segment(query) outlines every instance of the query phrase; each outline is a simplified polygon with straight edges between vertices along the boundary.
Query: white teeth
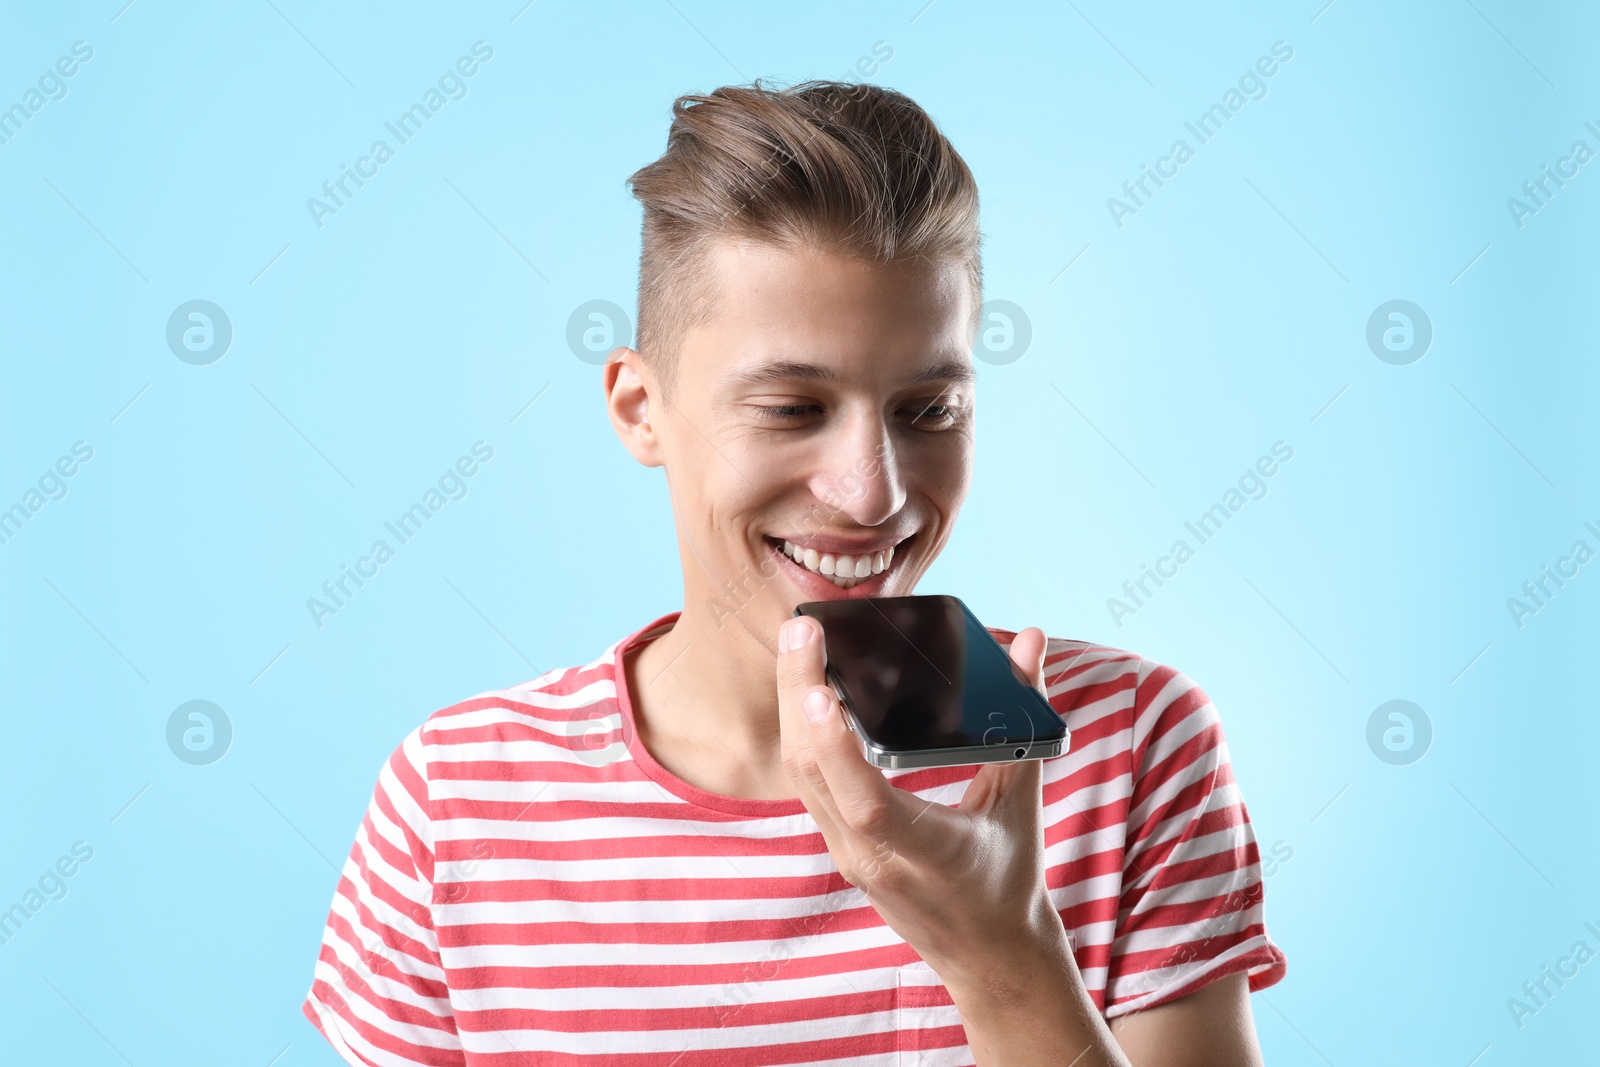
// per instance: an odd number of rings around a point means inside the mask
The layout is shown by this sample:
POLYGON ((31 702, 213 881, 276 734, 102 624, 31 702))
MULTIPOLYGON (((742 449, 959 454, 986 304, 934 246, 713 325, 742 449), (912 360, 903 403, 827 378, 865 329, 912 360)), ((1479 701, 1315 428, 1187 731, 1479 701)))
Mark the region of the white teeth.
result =
POLYGON ((854 557, 842 554, 820 553, 813 549, 803 549, 791 541, 786 540, 782 542, 785 554, 811 571, 830 577, 840 588, 848 588, 873 575, 879 574, 889 568, 893 561, 894 549, 890 548, 879 552, 854 557))

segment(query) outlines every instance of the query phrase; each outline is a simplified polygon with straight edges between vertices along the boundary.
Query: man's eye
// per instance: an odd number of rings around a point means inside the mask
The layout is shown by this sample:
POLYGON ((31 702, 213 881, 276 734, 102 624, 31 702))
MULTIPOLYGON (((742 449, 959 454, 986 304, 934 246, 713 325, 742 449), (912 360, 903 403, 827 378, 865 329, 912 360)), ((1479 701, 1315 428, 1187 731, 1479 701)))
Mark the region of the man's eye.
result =
POLYGON ((934 429, 948 426, 959 420, 963 410, 956 405, 933 403, 927 404, 915 403, 905 409, 911 424, 919 428, 934 429))
MULTIPOLYGON (((903 418, 913 427, 925 430, 944 429, 960 421, 966 410, 958 404, 946 404, 915 402, 901 409, 903 418)), ((801 404, 757 406, 753 409, 761 420, 772 422, 785 422, 804 418, 821 410, 818 404, 801 404)))
POLYGON ((787 421, 803 416, 816 405, 804 404, 793 404, 795 405, 759 406, 755 409, 761 419, 768 421, 787 421))

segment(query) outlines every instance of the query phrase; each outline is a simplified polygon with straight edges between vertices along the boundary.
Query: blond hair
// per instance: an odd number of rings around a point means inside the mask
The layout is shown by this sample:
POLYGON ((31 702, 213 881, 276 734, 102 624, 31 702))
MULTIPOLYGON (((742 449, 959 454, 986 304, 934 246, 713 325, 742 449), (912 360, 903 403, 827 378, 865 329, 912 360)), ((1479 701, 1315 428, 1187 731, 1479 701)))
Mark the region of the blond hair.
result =
POLYGON ((688 328, 706 322, 716 309, 706 252, 713 238, 750 239, 780 247, 811 246, 884 263, 907 257, 964 263, 973 289, 974 324, 982 289, 978 191, 968 167, 922 108, 900 92, 870 84, 814 80, 779 90, 764 88, 758 79, 750 86, 724 86, 706 95, 687 94, 676 99, 665 153, 627 179, 643 209, 636 348, 668 392, 677 376, 679 344, 688 328))

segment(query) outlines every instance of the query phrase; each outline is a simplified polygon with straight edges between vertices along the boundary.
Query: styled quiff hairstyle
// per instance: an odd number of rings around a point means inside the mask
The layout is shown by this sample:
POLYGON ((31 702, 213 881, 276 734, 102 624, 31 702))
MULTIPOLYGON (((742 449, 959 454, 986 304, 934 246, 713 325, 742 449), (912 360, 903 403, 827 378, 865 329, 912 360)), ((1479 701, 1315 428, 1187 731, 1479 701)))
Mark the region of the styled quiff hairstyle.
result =
POLYGON ((765 89, 758 78, 751 86, 718 87, 708 95, 686 94, 675 101, 666 152, 627 180, 643 207, 637 349, 668 395, 676 379, 680 341, 689 327, 709 321, 716 308, 707 249, 713 238, 751 239, 781 248, 816 247, 881 263, 917 257, 965 264, 974 295, 973 329, 982 292, 978 188, 967 166, 922 107, 900 92, 865 83, 812 80, 781 90, 765 89))

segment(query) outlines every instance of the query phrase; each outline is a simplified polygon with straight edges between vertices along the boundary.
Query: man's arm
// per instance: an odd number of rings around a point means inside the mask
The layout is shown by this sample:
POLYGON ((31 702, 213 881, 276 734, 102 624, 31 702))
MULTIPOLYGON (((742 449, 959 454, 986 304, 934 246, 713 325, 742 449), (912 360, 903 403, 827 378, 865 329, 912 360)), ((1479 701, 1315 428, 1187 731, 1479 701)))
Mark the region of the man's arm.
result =
POLYGON ((1223 977, 1195 992, 1161 1005, 1112 1019, 1109 1029, 1135 1067, 1262 1067, 1263 1062, 1251 1012, 1246 973, 1240 971, 1223 977))
POLYGON ((1263 1067, 1250 1009, 1246 973, 1229 974, 1184 997, 1105 1022, 1091 1002, 1063 935, 1060 944, 1041 943, 1042 958, 1035 960, 1014 959, 1002 977, 947 986, 960 1012, 975 1062, 980 1065, 1080 1067, 1263 1067))

